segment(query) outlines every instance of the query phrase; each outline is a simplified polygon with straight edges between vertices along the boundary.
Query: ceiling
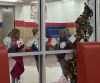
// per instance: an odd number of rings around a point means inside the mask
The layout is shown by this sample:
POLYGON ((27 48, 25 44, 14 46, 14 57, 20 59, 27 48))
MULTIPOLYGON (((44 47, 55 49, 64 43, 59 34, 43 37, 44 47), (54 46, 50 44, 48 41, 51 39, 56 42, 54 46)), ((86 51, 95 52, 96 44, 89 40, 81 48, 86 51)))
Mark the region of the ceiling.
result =
MULTIPOLYGON (((16 2, 10 2, 6 0, 7 1, 0 0, 0 6, 4 6, 8 5, 13 6, 20 5, 18 6, 29 5, 33 5, 38 3, 35 3, 35 2, 38 2, 38 0, 20 0, 16 2), (30 2, 35 1, 34 3, 32 3, 30 2)), ((60 1, 62 0, 45 0, 46 3, 51 2, 60 1)))

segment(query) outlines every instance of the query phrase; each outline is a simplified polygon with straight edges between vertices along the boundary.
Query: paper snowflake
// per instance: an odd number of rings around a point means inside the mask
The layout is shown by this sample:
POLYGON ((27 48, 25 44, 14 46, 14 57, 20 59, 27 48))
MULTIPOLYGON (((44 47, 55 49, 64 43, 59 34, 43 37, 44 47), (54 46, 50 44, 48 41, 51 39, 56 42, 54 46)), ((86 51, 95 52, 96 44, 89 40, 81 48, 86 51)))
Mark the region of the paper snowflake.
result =
POLYGON ((72 59, 73 57, 73 53, 68 53, 65 55, 65 59, 66 61, 72 59))
POLYGON ((45 42, 49 41, 47 40, 49 39, 45 37, 45 42))
POLYGON ((51 68, 55 66, 57 64, 57 60, 56 55, 47 55, 46 60, 46 66, 51 68))
POLYGON ((61 48, 63 49, 66 45, 66 43, 65 42, 61 42, 60 45, 61 48))
POLYGON ((76 39, 77 38, 73 35, 69 38, 72 43, 74 43, 76 39))
POLYGON ((81 39, 80 42, 84 42, 84 39, 81 39))
POLYGON ((31 40, 26 43, 27 47, 31 47, 33 44, 33 42, 31 40))
POLYGON ((57 43, 57 41, 54 37, 51 41, 51 43, 54 47, 57 43))
POLYGON ((64 75, 62 75, 58 81, 57 83, 69 83, 67 79, 66 79, 64 75))
POLYGON ((18 41, 17 42, 18 47, 22 46, 24 43, 22 39, 18 39, 20 40, 18 41))
POLYGON ((89 39, 89 42, 93 42, 94 41, 93 38, 93 32, 89 39))
POLYGON ((3 42, 5 45, 9 45, 11 42, 11 38, 7 37, 3 40, 3 42))
POLYGON ((35 59, 34 56, 26 56, 23 58, 24 66, 34 66, 33 62, 34 63, 35 63, 35 59))
POLYGON ((9 59, 9 68, 10 72, 11 72, 16 62, 14 59, 10 58, 9 59))

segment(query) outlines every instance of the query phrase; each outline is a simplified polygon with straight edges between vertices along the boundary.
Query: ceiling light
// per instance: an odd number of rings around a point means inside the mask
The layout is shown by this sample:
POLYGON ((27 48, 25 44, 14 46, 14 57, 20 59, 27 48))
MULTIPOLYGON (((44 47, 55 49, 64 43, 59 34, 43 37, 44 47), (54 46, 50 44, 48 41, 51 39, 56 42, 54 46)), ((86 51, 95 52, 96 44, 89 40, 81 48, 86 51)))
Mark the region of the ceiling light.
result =
POLYGON ((38 3, 38 1, 33 1, 30 3, 38 3))
POLYGON ((61 0, 64 1, 69 1, 67 0, 61 0))
POLYGON ((19 0, 0 0, 0 1, 7 2, 17 2, 19 0))

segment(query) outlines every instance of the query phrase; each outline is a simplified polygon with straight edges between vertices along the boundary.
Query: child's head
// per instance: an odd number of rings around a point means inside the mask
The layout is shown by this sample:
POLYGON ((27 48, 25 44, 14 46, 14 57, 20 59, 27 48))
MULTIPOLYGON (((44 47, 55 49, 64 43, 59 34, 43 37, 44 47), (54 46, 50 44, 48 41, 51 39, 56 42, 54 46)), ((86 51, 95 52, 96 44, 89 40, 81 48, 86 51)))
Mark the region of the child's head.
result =
POLYGON ((62 37, 67 36, 67 32, 68 33, 66 29, 61 29, 59 33, 59 36, 62 37))
POLYGON ((35 37, 38 32, 38 30, 39 29, 35 28, 31 30, 33 31, 32 32, 35 37))
POLYGON ((11 37, 11 31, 8 35, 8 37, 12 38, 11 37))
POLYGON ((20 30, 16 29, 12 29, 11 35, 11 39, 12 41, 16 41, 19 40, 20 34, 20 30))
POLYGON ((67 30, 65 29, 61 29, 59 33, 60 39, 62 41, 66 41, 67 39, 67 30))

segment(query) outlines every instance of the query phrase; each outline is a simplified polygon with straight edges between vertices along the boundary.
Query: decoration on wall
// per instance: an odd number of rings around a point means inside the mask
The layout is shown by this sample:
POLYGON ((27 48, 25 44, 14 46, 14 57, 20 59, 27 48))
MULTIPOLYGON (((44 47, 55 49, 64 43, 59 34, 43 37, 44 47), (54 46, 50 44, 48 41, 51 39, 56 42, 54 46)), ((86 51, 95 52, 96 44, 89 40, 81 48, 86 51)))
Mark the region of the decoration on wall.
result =
MULTIPOLYGON (((35 19, 36 21, 36 17, 38 21, 38 14, 39 10, 38 9, 38 5, 31 5, 31 19, 35 19)), ((45 6, 45 19, 47 19, 47 6, 45 6)))
POLYGON ((31 19, 34 19, 34 16, 37 15, 38 15, 38 6, 36 5, 31 5, 31 19))
POLYGON ((45 19, 47 19, 47 6, 45 6, 45 19))

